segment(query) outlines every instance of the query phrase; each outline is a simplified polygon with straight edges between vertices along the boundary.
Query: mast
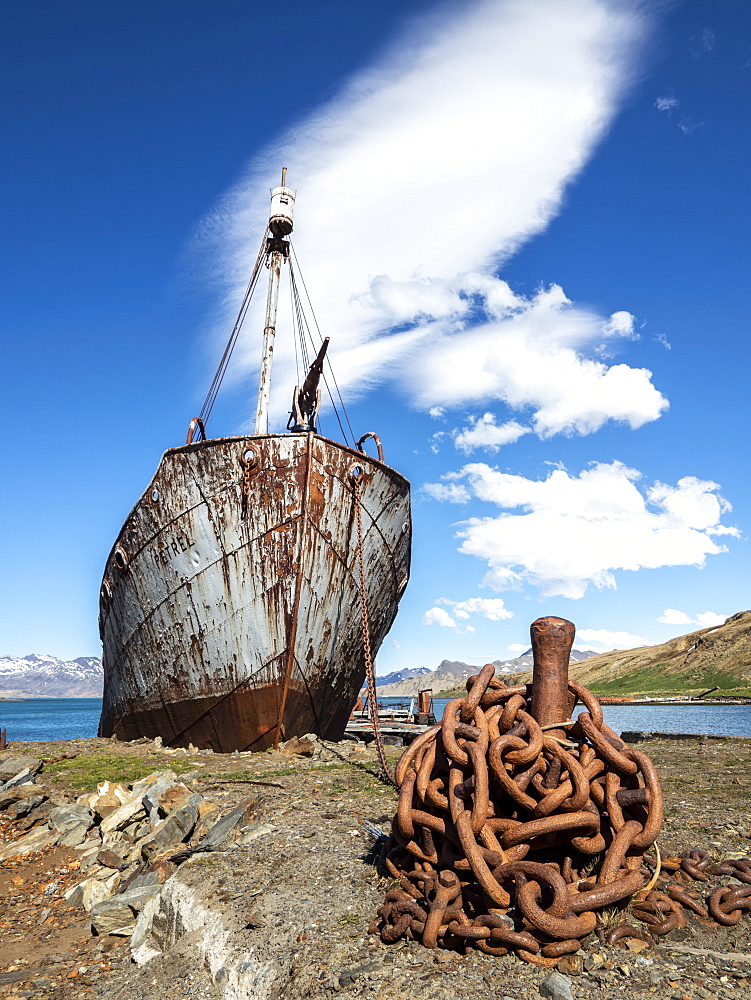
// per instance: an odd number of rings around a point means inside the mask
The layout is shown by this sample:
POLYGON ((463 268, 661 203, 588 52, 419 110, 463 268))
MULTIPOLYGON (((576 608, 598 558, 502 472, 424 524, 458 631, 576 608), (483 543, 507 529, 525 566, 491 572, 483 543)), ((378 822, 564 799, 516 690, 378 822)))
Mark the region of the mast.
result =
POLYGON ((292 233, 295 196, 293 191, 285 186, 287 167, 282 168, 281 186, 274 189, 271 194, 270 216, 268 226, 270 234, 266 242, 265 255, 270 274, 267 296, 261 367, 255 425, 255 434, 268 434, 268 413, 271 371, 276 324, 279 288, 282 263, 289 259, 289 241, 283 238, 292 233))

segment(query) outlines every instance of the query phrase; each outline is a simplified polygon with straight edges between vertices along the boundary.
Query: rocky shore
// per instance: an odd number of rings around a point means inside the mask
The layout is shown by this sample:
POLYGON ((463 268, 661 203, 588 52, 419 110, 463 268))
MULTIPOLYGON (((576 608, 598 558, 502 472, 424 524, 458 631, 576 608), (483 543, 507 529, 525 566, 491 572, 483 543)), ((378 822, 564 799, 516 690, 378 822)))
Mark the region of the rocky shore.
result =
MULTIPOLYGON (((124 1000, 203 998, 283 998, 393 1000, 508 998, 674 998, 684 1000, 751 996, 751 916, 732 928, 709 927, 694 919, 655 946, 628 938, 629 947, 605 947, 595 934, 554 973, 505 957, 426 950, 412 941, 386 947, 367 931, 389 884, 380 862, 381 833, 387 831, 396 800, 395 791, 379 779, 374 751, 358 743, 327 744, 308 737, 264 754, 219 755, 193 750, 169 750, 150 740, 126 744, 98 739, 42 744, 15 744, 0 753, 0 998, 112 997, 124 1000)), ((652 741, 642 744, 659 768, 666 795, 667 819, 659 843, 664 855, 704 846, 718 859, 751 854, 750 787, 751 741, 652 741)))

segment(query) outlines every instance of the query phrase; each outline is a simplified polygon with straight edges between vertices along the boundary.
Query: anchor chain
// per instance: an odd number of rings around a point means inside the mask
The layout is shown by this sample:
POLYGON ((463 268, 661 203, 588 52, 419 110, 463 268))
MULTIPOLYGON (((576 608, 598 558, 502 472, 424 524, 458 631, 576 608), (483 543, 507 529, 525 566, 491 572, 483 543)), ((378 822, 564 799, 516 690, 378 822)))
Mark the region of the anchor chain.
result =
POLYGON ((386 866, 400 885, 389 892, 370 929, 389 942, 407 934, 431 948, 477 948, 494 956, 514 951, 522 960, 552 967, 562 955, 578 951, 582 940, 596 928, 599 911, 623 904, 647 884, 641 861, 662 828, 663 795, 654 765, 643 752, 627 747, 604 722, 599 702, 584 686, 568 681, 569 702, 581 701, 585 709, 576 722, 570 719, 542 727, 528 710, 533 685, 507 686, 489 664, 467 682, 468 696, 448 702, 441 722, 417 737, 398 761, 395 776, 401 793, 386 852, 386 866))
POLYGON ((357 545, 355 553, 358 571, 358 580, 363 648, 366 672, 368 705, 371 724, 373 729, 378 757, 383 773, 390 783, 397 785, 394 773, 388 763, 383 745, 378 715, 374 667, 372 657, 369 623, 367 594, 365 576, 363 548, 362 509, 362 475, 352 473, 357 531, 357 545))
POLYGON ((552 968, 563 955, 575 952, 594 930, 612 945, 625 936, 651 941, 686 925, 685 910, 691 910, 703 924, 733 926, 751 909, 751 858, 712 863, 707 852, 697 848, 684 857, 661 858, 656 842, 663 821, 663 795, 655 767, 645 753, 626 745, 604 722, 600 703, 585 687, 567 680, 568 705, 584 704, 580 717, 539 725, 532 713, 534 685, 506 686, 489 664, 467 682, 467 696, 448 702, 441 723, 427 729, 406 749, 395 768, 400 797, 386 849, 385 864, 399 884, 390 890, 369 929, 389 944, 406 935, 431 948, 477 949, 496 956, 513 952, 527 962, 552 968), (630 902, 628 917, 647 925, 646 932, 624 921, 605 935, 602 910, 625 909, 630 902), (724 874, 743 884, 713 888, 704 901, 686 885, 724 874), (657 864, 651 869, 644 856, 655 845, 657 864))
MULTIPOLYGON (((662 870, 655 881, 659 888, 638 895, 631 906, 631 916, 648 926, 648 933, 652 938, 665 936, 675 929, 686 927, 685 909, 694 913, 700 923, 709 926, 735 926, 746 912, 751 911, 751 858, 725 860, 714 865, 708 852, 700 848, 695 848, 682 857, 662 859, 662 870), (723 885, 713 888, 702 898, 698 892, 688 890, 687 883, 706 882, 715 877, 724 875, 737 880, 741 885, 723 885)), ((606 939, 611 945, 622 937, 637 936, 646 937, 632 925, 623 923, 610 932, 606 939)))

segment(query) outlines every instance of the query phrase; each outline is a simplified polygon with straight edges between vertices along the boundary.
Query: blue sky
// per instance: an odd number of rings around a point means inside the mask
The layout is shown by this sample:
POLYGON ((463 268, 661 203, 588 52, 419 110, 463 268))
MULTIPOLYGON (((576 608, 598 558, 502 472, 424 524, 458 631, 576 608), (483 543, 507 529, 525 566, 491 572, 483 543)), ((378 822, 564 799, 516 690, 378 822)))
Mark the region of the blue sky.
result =
MULTIPOLYGON (((587 0, 299 4, 280 14, 269 5, 213 0, 55 3, 30 0, 1 10, 3 283, 0 328, 4 377, 0 653, 48 652, 65 658, 98 654, 97 607, 101 568, 119 527, 167 448, 183 442, 188 421, 200 408, 260 237, 268 196, 283 160, 298 194, 295 244, 356 430, 380 432, 387 457, 414 484, 413 578, 379 657, 379 672, 455 659, 478 663, 526 649, 529 623, 541 614, 560 614, 578 624, 577 646, 603 649, 664 640, 748 607, 749 464, 743 442, 748 428, 751 12, 743 0, 632 4, 587 0)), ((250 322, 209 431, 214 436, 250 429, 260 337, 250 322)), ((275 373, 277 426, 282 427, 293 368, 282 341, 275 373)))

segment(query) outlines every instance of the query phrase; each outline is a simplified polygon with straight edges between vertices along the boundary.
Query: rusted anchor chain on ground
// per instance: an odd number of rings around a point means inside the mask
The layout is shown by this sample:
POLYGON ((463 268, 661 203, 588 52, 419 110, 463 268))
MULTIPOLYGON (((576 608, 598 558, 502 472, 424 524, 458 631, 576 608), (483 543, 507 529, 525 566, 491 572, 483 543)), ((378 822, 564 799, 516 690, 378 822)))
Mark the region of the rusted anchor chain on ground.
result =
MULTIPOLYGON (((363 655, 366 673, 368 705, 370 718, 374 734, 377 753, 383 774, 390 785, 397 785, 396 780, 386 757, 379 725, 374 663, 372 658, 367 593, 363 552, 362 495, 362 469, 358 466, 352 470, 350 477, 353 484, 353 495, 357 534, 357 542, 355 557, 357 565, 361 620, 361 631, 363 646, 363 655)), ((379 456, 382 460, 382 448, 378 439, 379 456)))
MULTIPOLYGON (((541 618, 531 625, 534 666, 533 684, 510 687, 494 675, 492 664, 467 681, 468 695, 448 702, 440 725, 433 726, 412 743, 399 760, 395 775, 400 794, 385 862, 399 885, 390 891, 370 929, 391 942, 407 934, 429 947, 478 949, 498 956, 513 951, 525 961, 552 967, 562 955, 574 952, 598 924, 598 914, 605 908, 623 905, 647 883, 641 860, 662 829, 663 795, 654 766, 643 752, 627 747, 604 722, 599 702, 586 688, 568 680, 568 662, 575 631, 573 624, 560 618, 541 618), (571 716, 577 701, 585 707, 576 723, 571 716)), ((726 903, 736 912, 743 903, 736 895, 726 903)))
MULTIPOLYGON (((665 936, 675 929, 686 926, 686 911, 692 912, 700 923, 709 926, 735 926, 746 912, 751 911, 751 858, 734 859, 712 864, 708 851, 696 847, 683 857, 665 859, 663 863, 667 871, 657 878, 659 889, 638 893, 631 907, 632 917, 648 925, 648 933, 652 938, 665 936), (730 876, 742 885, 723 885, 710 889, 703 897, 696 891, 689 891, 685 884, 690 881, 705 883, 719 876, 730 876)), ((624 937, 638 937, 649 940, 644 931, 637 931, 632 925, 622 924, 607 935, 607 943, 612 944, 624 937)))

